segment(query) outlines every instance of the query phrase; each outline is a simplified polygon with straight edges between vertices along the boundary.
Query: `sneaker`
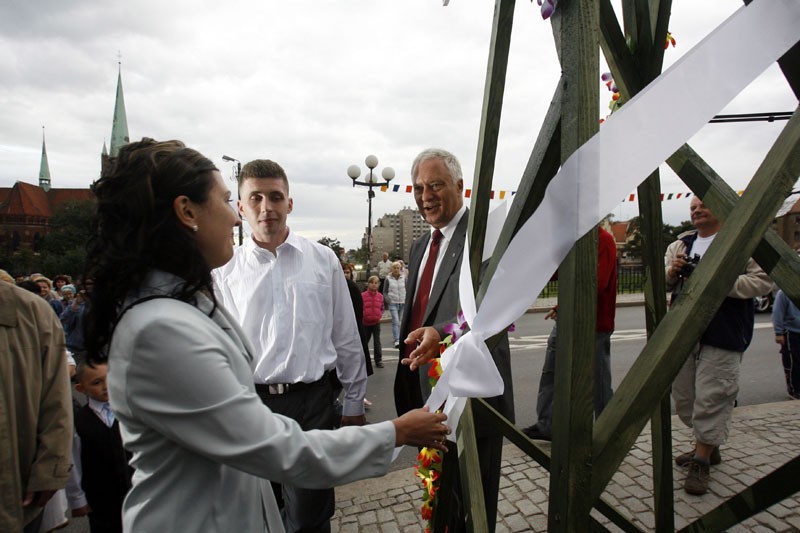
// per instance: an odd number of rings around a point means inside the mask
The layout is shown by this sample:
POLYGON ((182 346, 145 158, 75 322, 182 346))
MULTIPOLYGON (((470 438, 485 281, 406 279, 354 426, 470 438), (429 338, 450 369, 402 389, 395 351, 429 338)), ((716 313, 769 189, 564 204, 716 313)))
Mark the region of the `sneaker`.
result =
POLYGON ((684 490, 688 493, 694 495, 702 495, 708 492, 708 488, 710 479, 709 470, 709 464, 695 460, 691 460, 688 464, 688 469, 686 478, 684 484, 684 490))
MULTIPOLYGON (((694 459, 695 451, 694 448, 692 451, 684 453, 679 455, 674 458, 675 464, 680 467, 686 466, 688 463, 694 459)), ((718 446, 715 447, 710 456, 710 461, 709 461, 711 465, 719 465, 721 462, 721 456, 720 451, 718 446)))
POLYGON ((399 348, 399 341, 394 341, 394 348, 399 348))
POLYGON ((538 440, 551 441, 551 436, 544 433, 539 429, 537 425, 533 425, 526 428, 522 429, 522 432, 529 438, 533 440, 538 440))
POLYGON ((383 365, 382 361, 377 361, 376 363, 376 367, 380 368, 384 368, 384 363, 383 365))

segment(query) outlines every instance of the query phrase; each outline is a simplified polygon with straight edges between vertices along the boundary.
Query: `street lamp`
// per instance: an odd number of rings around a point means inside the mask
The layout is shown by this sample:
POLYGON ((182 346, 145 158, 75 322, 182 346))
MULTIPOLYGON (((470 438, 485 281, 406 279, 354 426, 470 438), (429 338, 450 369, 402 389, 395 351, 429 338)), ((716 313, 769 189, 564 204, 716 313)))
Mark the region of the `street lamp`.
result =
MULTIPOLYGON (((378 163, 377 157, 373 155, 368 155, 364 161, 369 170, 366 181, 362 182, 356 181, 361 173, 361 169, 356 165, 348 166, 347 173, 353 182, 353 188, 357 185, 368 187, 368 204, 367 249, 368 254, 366 272, 367 280, 370 276, 372 245, 372 200, 375 195, 373 188, 381 186, 373 172, 378 163)), ((387 185, 395 176, 395 171, 390 167, 386 167, 382 170, 381 174, 387 185)))
MULTIPOLYGON (((239 213, 238 204, 240 199, 239 192, 239 181, 241 170, 241 162, 237 159, 230 157, 224 154, 221 158, 225 161, 230 162, 236 162, 237 164, 235 172, 236 183, 237 201, 237 207, 236 211, 239 213)), ((238 228, 238 239, 240 247, 243 243, 243 225, 241 222, 238 228)), ((241 214, 239 214, 239 215, 241 221, 241 214)))

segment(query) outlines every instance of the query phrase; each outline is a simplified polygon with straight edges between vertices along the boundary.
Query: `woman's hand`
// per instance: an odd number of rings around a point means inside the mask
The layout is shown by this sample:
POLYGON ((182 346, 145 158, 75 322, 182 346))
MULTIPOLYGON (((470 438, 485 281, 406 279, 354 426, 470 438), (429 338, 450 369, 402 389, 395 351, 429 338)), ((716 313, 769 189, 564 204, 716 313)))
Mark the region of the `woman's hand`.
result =
POLYGON ((410 411, 400 417, 393 420, 396 431, 396 446, 407 445, 434 448, 446 452, 446 436, 452 431, 443 423, 447 417, 442 413, 430 413, 427 407, 410 411))

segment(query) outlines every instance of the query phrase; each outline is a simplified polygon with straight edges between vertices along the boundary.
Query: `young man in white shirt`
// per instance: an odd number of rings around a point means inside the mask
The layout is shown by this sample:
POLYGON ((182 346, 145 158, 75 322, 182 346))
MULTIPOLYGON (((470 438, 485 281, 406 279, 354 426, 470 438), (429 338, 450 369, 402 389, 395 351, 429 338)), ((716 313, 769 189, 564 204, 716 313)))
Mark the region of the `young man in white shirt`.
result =
MULTIPOLYGON (((293 233, 287 225, 287 217, 293 208, 287 176, 279 164, 269 160, 255 160, 243 166, 239 178, 239 211, 251 227, 252 237, 236 250, 230 262, 213 273, 218 300, 233 314, 254 346, 256 359, 254 378, 259 396, 272 411, 296 419, 304 429, 332 429, 334 425, 334 400, 339 391, 336 376, 344 389, 342 425, 365 425, 364 400, 366 389, 365 359, 349 294, 338 258, 330 249, 293 233)), ((310 490, 284 485, 282 492, 287 531, 329 531, 334 508, 334 489, 310 490)))

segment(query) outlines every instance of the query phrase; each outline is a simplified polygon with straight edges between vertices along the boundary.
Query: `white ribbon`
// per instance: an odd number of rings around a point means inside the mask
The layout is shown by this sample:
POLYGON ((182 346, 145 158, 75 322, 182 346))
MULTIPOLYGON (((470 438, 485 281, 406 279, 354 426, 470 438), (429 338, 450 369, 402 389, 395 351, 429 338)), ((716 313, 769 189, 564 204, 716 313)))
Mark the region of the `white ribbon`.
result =
POLYGON ((439 407, 445 400, 449 426, 456 428, 466 397, 486 397, 500 395, 504 389, 484 341, 508 326, 527 310, 577 240, 592 228, 629 192, 699 130, 753 80, 800 39, 800 0, 756 0, 740 9, 606 121, 600 131, 570 156, 548 186, 541 204, 510 243, 491 280, 480 309, 476 314, 468 257, 463 258, 460 279, 461 306, 472 332, 458 340, 442 357, 443 372, 426 405, 439 407))

